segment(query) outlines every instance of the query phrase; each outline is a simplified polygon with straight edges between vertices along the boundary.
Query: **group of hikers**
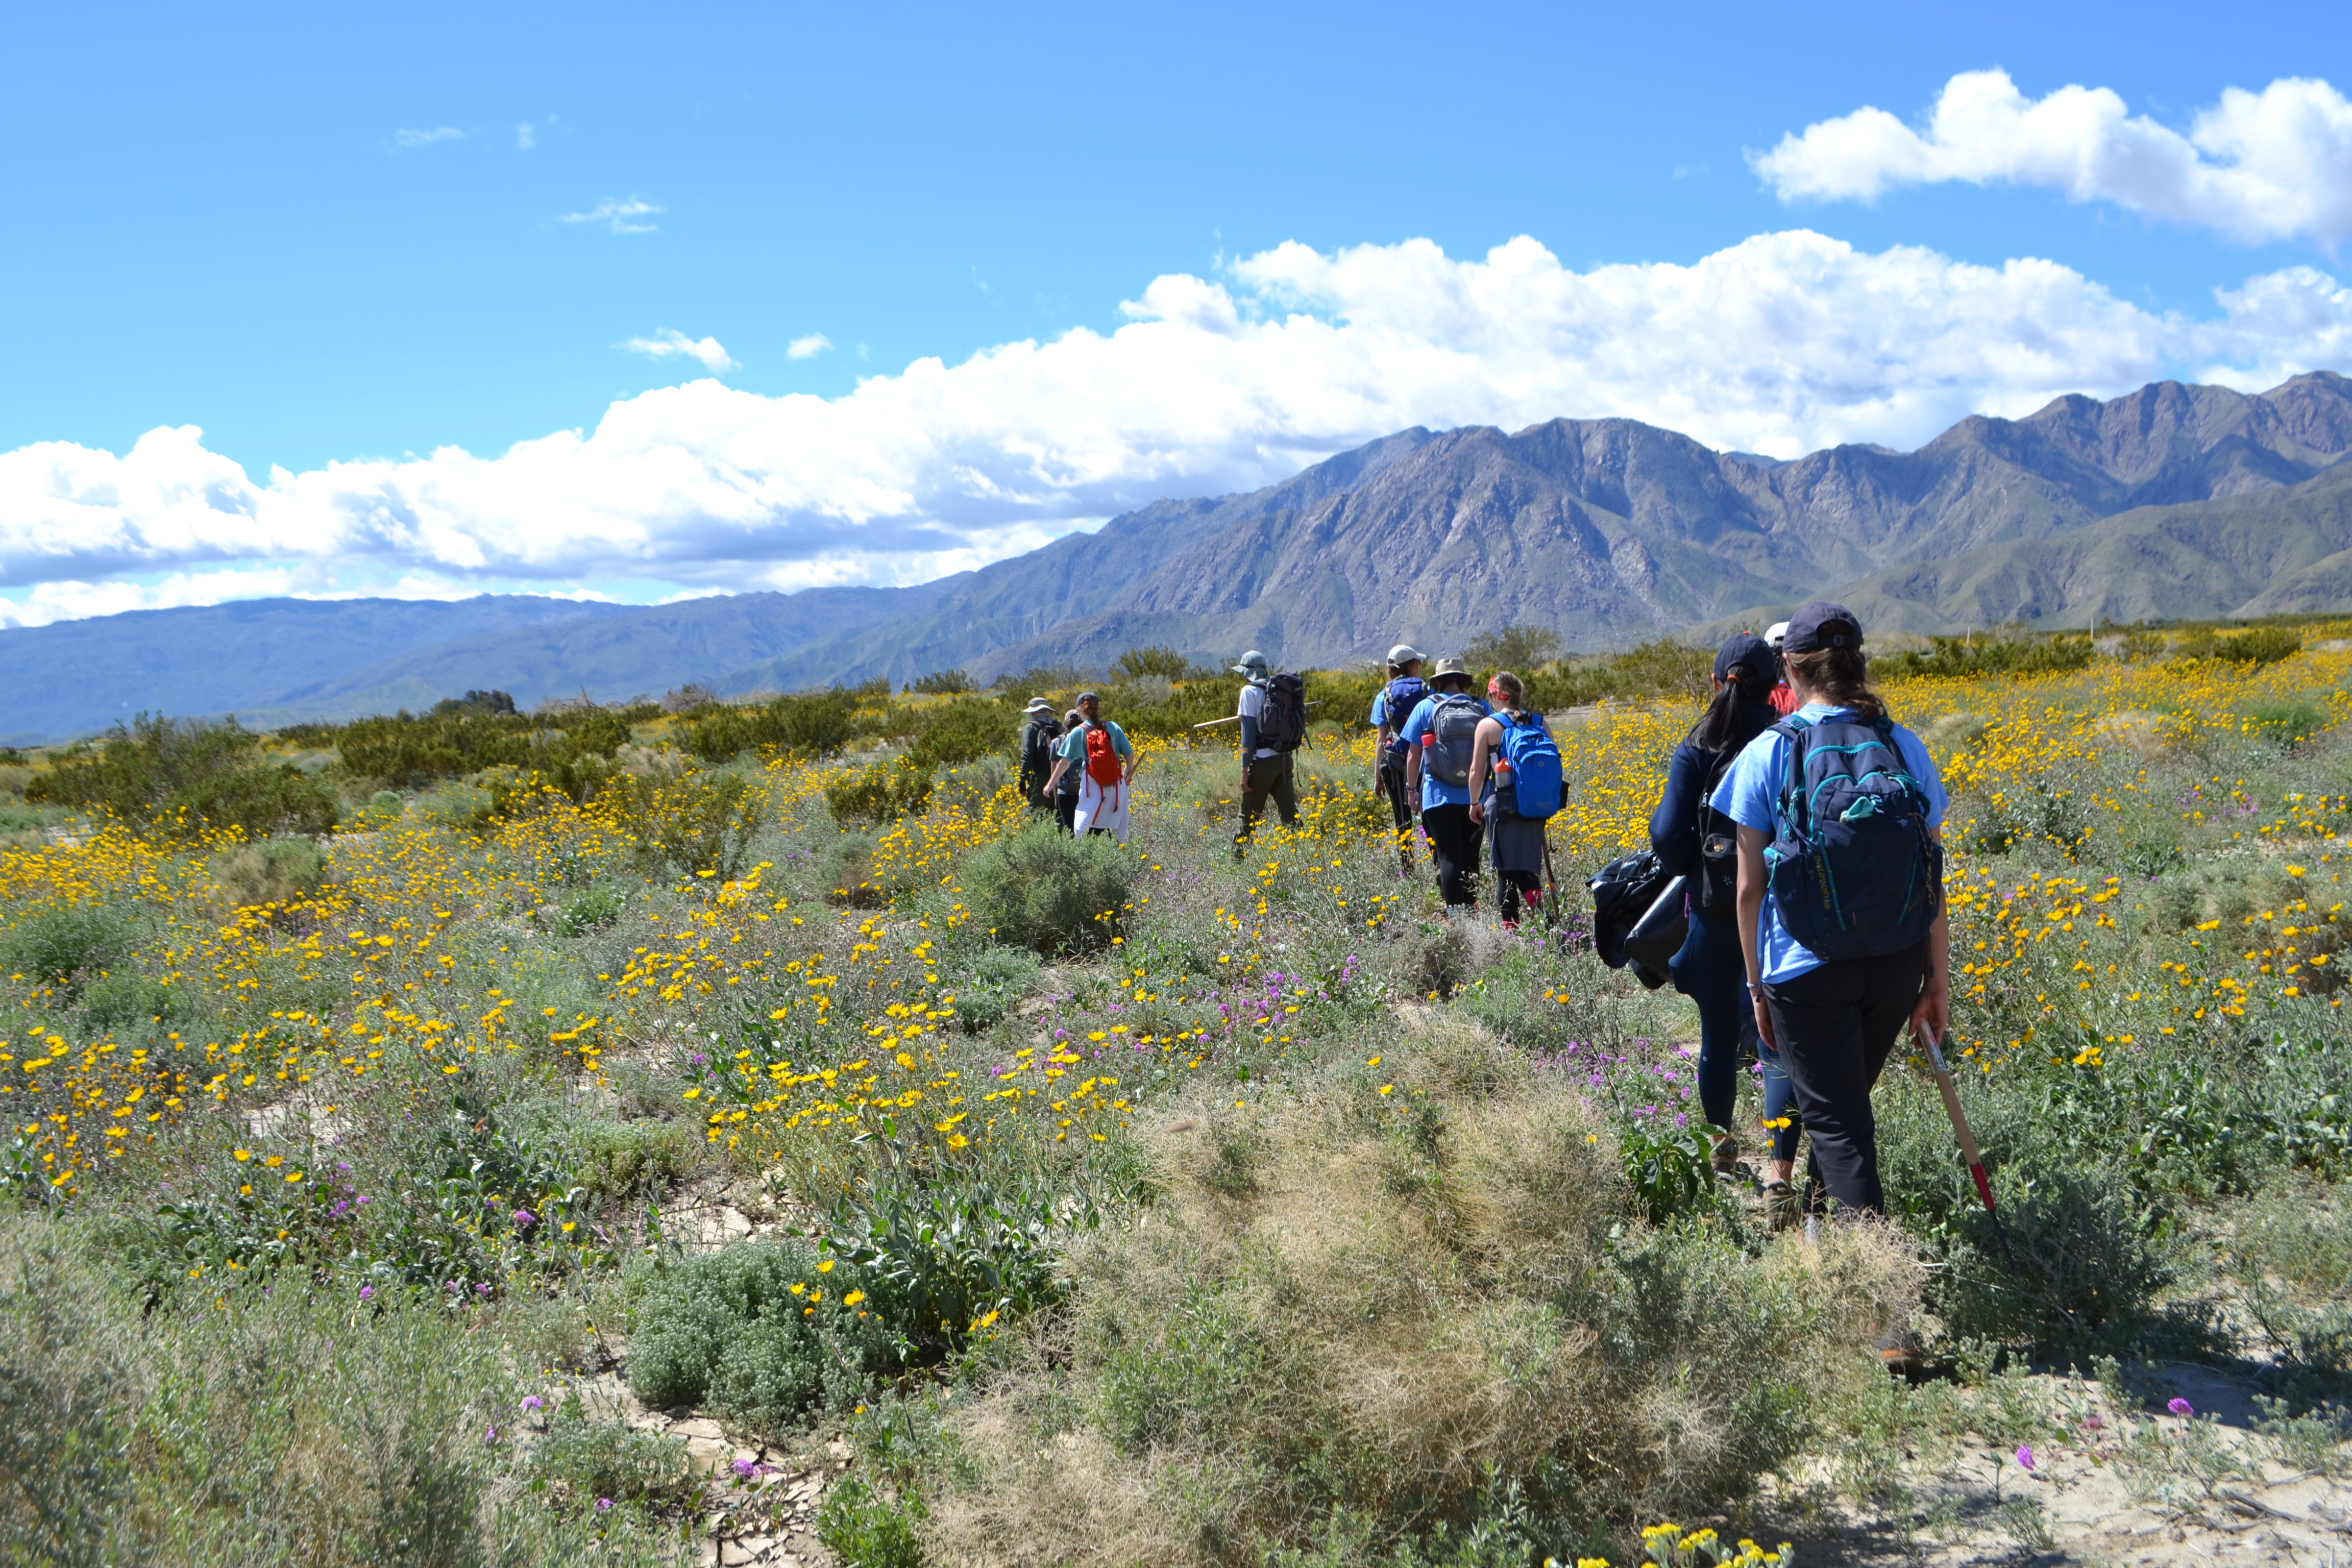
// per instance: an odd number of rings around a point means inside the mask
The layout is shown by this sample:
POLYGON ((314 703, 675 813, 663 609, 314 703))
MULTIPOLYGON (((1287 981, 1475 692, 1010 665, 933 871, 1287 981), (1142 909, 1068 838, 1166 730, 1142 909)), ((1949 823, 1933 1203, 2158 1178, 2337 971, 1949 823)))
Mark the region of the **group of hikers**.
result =
MULTIPOLYGON (((1815 600, 1759 635, 1736 632, 1715 651, 1708 707, 1673 755, 1649 830, 1658 874, 1672 878, 1687 931, 1666 969, 1699 1013, 1698 1092, 1717 1173, 1756 1180, 1776 1228, 1835 1206, 1849 1215, 1885 1214, 1870 1093, 1906 1023, 1940 1039, 1948 1014, 1948 921, 1940 893, 1945 791, 1926 748, 1869 687, 1859 619, 1839 604, 1815 600), (1732 1127, 1738 1074, 1746 1058, 1757 1062, 1769 1141, 1760 1174, 1743 1165, 1732 1127), (1801 1130, 1809 1139, 1807 1192, 1794 1190, 1794 1162, 1801 1130)), ((1396 646, 1367 720, 1377 734, 1372 791, 1391 807, 1402 873, 1411 875, 1416 837, 1427 847, 1448 917, 1475 912, 1483 858, 1495 869, 1502 926, 1547 911, 1548 820, 1565 805, 1561 754, 1521 675, 1496 670, 1478 698, 1466 663, 1396 646)), ((1135 752, 1088 691, 1058 721, 1045 698, 1032 700, 1022 743, 1022 794, 1068 832, 1126 837, 1135 752)), ((1288 826, 1299 816, 1293 755, 1307 737, 1303 682, 1253 649, 1237 662, 1240 765, 1239 858, 1270 805, 1288 826)))

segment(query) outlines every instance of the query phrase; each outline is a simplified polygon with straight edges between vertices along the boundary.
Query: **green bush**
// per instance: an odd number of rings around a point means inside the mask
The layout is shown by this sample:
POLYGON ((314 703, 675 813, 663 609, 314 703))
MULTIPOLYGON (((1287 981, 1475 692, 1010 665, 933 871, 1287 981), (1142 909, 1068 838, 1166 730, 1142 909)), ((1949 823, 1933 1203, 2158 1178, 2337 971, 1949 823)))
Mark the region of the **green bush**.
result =
POLYGON ((724 881, 738 879, 750 865, 752 840, 765 821, 765 799, 740 775, 725 772, 691 773, 671 783, 629 775, 614 783, 625 790, 643 853, 679 876, 693 876, 708 870, 724 881))
POLYGON ((845 825, 862 823, 879 825, 920 813, 928 805, 932 786, 930 772, 906 756, 879 763, 846 774, 826 787, 826 805, 836 820, 845 825))
POLYGON ((682 743, 695 755, 709 762, 724 762, 749 749, 766 748, 798 756, 820 756, 836 751, 858 731, 858 695, 837 690, 781 696, 760 707, 713 707, 687 727, 682 743))
POLYGON ((173 987, 142 974, 128 973, 109 974, 89 985, 80 997, 85 1021, 94 1032, 104 1033, 152 1021, 176 1023, 183 1019, 190 1010, 177 1000, 173 987))
POLYGON ((1462 657, 1475 672, 1489 675, 1501 670, 1509 670, 1524 677, 1558 658, 1562 651, 1561 638, 1551 627, 1529 625, 1515 625, 1481 635, 1462 650, 1462 657))
POLYGON ((325 884, 328 866, 327 857, 313 841, 304 838, 274 838, 225 851, 215 858, 213 869, 224 900, 232 908, 285 904, 316 895, 325 884))
POLYGON ((1037 823, 985 846, 967 859, 962 879, 968 903, 978 924, 1003 943, 1028 948, 1048 956, 1107 946, 1127 911, 1135 872, 1135 857, 1108 837, 1067 837, 1050 823, 1037 823))
POLYGON ((234 720, 175 720, 142 712, 127 724, 119 723, 97 742, 79 742, 26 785, 26 800, 101 809, 129 821, 148 823, 170 833, 193 835, 205 827, 240 829, 250 837, 331 832, 337 819, 336 801, 325 787, 295 767, 269 765, 261 760, 261 737, 240 728, 234 720))
POLYGON ((561 1502, 571 1508, 594 1510, 601 1500, 661 1513, 681 1513, 695 1503, 701 1490, 694 1477, 684 1440, 666 1434, 634 1428, 622 1422, 591 1418, 574 1394, 565 1399, 530 1455, 530 1474, 535 1489, 552 1489, 561 1502))
POLYGON ((83 906, 38 912, 23 919, 0 936, 0 969, 26 975, 41 984, 70 989, 98 971, 120 961, 130 950, 130 932, 121 918, 104 908, 83 906))
POLYGON ((2301 697, 2254 702, 2242 710, 2242 722, 2249 731, 2288 744, 2304 742, 2326 726, 2326 713, 2317 704, 2301 697))
POLYGON ((1095 1228, 1100 1215, 1090 1196, 1038 1185, 1004 1189, 978 1182, 969 1185, 892 1186, 837 1202, 825 1248, 855 1267, 908 1342, 932 1350, 960 1349, 969 1334, 998 1320, 1022 1316, 1060 1299, 1055 1271, 1061 1247, 1072 1232, 1095 1228))
POLYGON ((1873 659, 1873 670, 1881 677, 1928 675, 1960 677, 2053 673, 2085 668, 2095 655, 2088 633, 2062 633, 2041 637, 2013 633, 1933 637, 1928 651, 1915 650, 1873 659))
POLYGON ((978 689, 977 685, 964 670, 956 668, 932 672, 918 678, 908 684, 905 689, 911 693, 931 695, 956 695, 971 693, 978 689))
POLYGON ((813 1407, 849 1405, 896 1362, 878 1309, 846 1298, 871 1288, 859 1268, 844 1264, 821 1271, 817 1251, 802 1240, 746 1242, 679 1264, 639 1305, 630 1342, 629 1380, 640 1397, 656 1407, 708 1403, 729 1419, 759 1432, 780 1433, 813 1407))
POLYGON ((893 1498, 857 1476, 843 1477, 826 1490, 818 1513, 817 1530, 819 1537, 846 1568, 922 1568, 923 1555, 918 1528, 925 1514, 919 1497, 893 1498))
POLYGON ((563 904, 558 911, 552 926, 558 934, 568 937, 578 937, 610 925, 620 917, 626 904, 626 896, 611 887, 594 887, 563 904))

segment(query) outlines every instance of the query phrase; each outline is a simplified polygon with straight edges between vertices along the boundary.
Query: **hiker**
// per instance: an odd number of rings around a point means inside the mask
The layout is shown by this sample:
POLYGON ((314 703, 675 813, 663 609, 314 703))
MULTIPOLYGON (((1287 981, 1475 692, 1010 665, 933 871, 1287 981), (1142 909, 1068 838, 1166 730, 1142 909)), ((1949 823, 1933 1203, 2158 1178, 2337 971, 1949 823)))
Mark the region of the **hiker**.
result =
POLYGON ((1374 696, 1368 721, 1377 730, 1373 790, 1377 798, 1385 798, 1391 807, 1402 871, 1409 876, 1412 868, 1411 834, 1417 817, 1416 805, 1407 786, 1406 745, 1400 736, 1403 722, 1432 689, 1420 676, 1423 657, 1408 644, 1398 644, 1387 655, 1388 681, 1374 696))
POLYGON ((1064 714, 1055 749, 1055 767, 1048 781, 1047 791, 1053 799, 1057 828, 1066 835, 1075 835, 1075 819, 1078 805, 1082 769, 1064 768, 1059 762, 1059 740, 1080 729, 1085 722, 1083 714, 1075 706, 1064 714))
POLYGON ((1714 658, 1710 705, 1669 760, 1664 796, 1649 821, 1652 846, 1667 872, 1687 878, 1688 937, 1669 963, 1675 987, 1695 1001, 1702 1034, 1696 1076, 1705 1120, 1720 1131, 1713 1145, 1712 1168, 1726 1177, 1738 1173, 1739 1144, 1732 1133, 1738 1069, 1744 1052, 1754 1051, 1762 1069, 1765 1122, 1789 1121, 1773 1130, 1764 1189, 1768 1219, 1774 1229, 1787 1228, 1800 1217, 1790 1184, 1798 1131, 1791 1108, 1793 1092, 1777 1052, 1756 1035, 1738 914, 1738 826, 1709 804, 1722 777, 1748 744, 1780 720, 1769 700, 1780 667, 1777 654, 1753 633, 1736 633, 1723 640, 1714 658))
POLYGON ((1027 719, 1021 736, 1019 789, 1024 803, 1031 811, 1048 812, 1054 810, 1054 798, 1045 786, 1054 768, 1054 744, 1063 731, 1063 725, 1055 719, 1050 700, 1041 696, 1033 698, 1024 710, 1027 719))
POLYGON ((1542 909, 1547 823, 1561 805, 1563 779, 1559 752, 1541 714, 1526 710, 1524 683, 1512 672, 1501 671, 1490 679, 1486 694, 1495 712, 1476 724, 1468 787, 1470 822, 1487 825, 1492 860, 1497 875, 1500 916, 1505 930, 1517 930, 1522 901, 1530 910, 1542 909))
POLYGON ((1738 914, 1759 1042, 1775 1047, 1792 1086, 1808 1142, 1809 1208, 1823 1190, 1843 1210, 1884 1215, 1871 1091, 1906 1020, 1942 1038, 1948 1021, 1948 912, 1943 899, 1940 824, 1948 798, 1924 744, 1893 720, 1868 684, 1859 622, 1843 605, 1819 600, 1801 605, 1787 623, 1783 658, 1798 708, 1740 751, 1711 801, 1738 825, 1738 914))
POLYGON ((1101 719, 1098 695, 1090 691, 1080 693, 1071 726, 1056 743, 1057 763, 1053 781, 1057 786, 1067 775, 1078 778, 1076 806, 1068 826, 1075 837, 1104 832, 1124 844, 1129 827, 1128 780, 1132 771, 1133 748, 1117 723, 1101 719))
POLYGON ((1414 707, 1400 733, 1407 744, 1408 791, 1420 800, 1422 827, 1428 839, 1447 910, 1475 909, 1482 827, 1470 815, 1469 778, 1477 726, 1489 713, 1486 703, 1468 694, 1470 679, 1462 658, 1441 658, 1431 679, 1432 694, 1414 707))
POLYGON ((1305 739, 1304 681, 1297 674, 1272 675, 1266 656, 1255 648, 1244 653, 1233 671, 1245 678, 1236 706, 1241 733, 1241 823, 1234 841, 1234 855, 1239 858, 1271 798, 1285 826, 1295 826, 1298 816, 1293 754, 1305 739))
POLYGON ((1763 639, 1769 648, 1773 661, 1773 679, 1769 697, 1769 704, 1777 715, 1785 717, 1796 708, 1796 700, 1788 681, 1782 661, 1783 645, 1789 623, 1785 621, 1772 624, 1768 629, 1763 639))

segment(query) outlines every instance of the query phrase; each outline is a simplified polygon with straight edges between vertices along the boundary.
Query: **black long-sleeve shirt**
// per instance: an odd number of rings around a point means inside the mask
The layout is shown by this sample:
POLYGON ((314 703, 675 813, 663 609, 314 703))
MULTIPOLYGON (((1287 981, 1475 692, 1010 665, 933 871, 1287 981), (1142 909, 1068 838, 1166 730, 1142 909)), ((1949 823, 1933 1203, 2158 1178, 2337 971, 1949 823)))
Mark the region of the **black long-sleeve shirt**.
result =
POLYGON ((1700 813, 1701 793, 1720 760, 1738 752, 1778 721, 1779 715, 1763 704, 1742 703, 1738 710, 1730 745, 1722 752, 1700 745, 1694 735, 1677 746, 1670 759, 1664 793, 1650 821, 1650 837, 1662 863, 1672 874, 1687 875, 1696 868, 1702 838, 1700 813))

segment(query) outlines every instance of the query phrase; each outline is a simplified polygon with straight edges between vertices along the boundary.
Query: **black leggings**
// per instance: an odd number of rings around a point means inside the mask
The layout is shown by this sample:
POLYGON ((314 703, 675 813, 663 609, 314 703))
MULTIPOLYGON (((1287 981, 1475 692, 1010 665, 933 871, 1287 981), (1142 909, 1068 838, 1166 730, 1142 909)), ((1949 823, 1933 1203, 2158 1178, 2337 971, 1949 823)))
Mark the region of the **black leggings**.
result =
POLYGON ((1803 1129, 1810 1138, 1808 1173, 1843 1208, 1884 1215, 1885 1205, 1878 1167, 1871 1090, 1922 991, 1928 957, 1926 941, 1893 955, 1832 962, 1785 981, 1765 983, 1763 988, 1780 1058, 1795 1092, 1803 1129))
POLYGON ((1483 826, 1471 821, 1467 804, 1442 805, 1423 810, 1422 823, 1431 843, 1441 890, 1448 907, 1475 907, 1483 826))

